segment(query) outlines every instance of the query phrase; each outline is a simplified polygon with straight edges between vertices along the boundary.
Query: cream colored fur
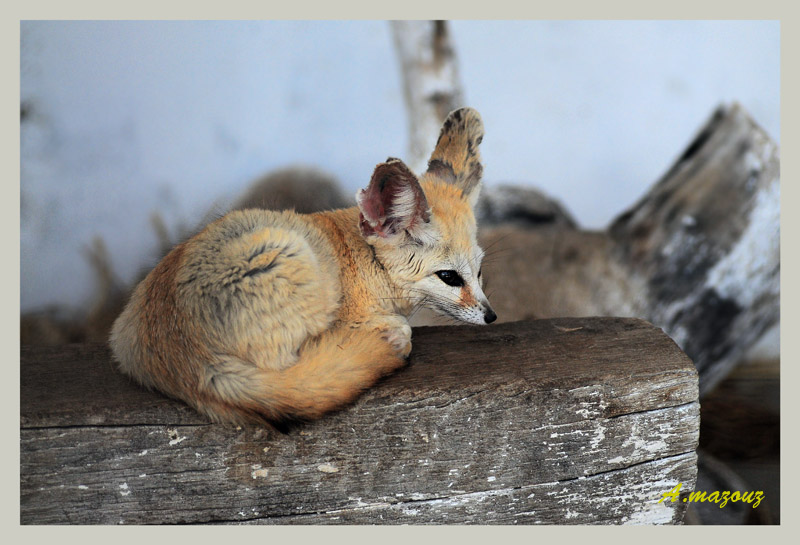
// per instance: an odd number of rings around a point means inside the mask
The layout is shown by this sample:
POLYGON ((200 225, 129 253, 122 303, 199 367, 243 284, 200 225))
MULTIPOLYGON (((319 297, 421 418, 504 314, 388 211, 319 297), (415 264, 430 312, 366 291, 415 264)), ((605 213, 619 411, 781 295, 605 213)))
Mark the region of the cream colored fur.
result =
POLYGON ((178 398, 218 421, 280 423, 314 418, 348 403, 382 376, 402 366, 411 348, 411 331, 406 318, 423 304, 455 319, 476 323, 492 321, 493 313, 477 279, 482 255, 475 238, 475 222, 471 207, 478 190, 480 164, 476 149, 483 131, 480 118, 474 110, 464 109, 449 114, 428 170, 420 181, 397 159, 378 165, 368 188, 359 195, 359 207, 306 215, 262 210, 235 211, 214 222, 169 253, 139 285, 111 331, 111 347, 122 371, 142 384, 178 398), (443 269, 457 271, 465 285, 457 287, 446 285, 436 274, 443 269))

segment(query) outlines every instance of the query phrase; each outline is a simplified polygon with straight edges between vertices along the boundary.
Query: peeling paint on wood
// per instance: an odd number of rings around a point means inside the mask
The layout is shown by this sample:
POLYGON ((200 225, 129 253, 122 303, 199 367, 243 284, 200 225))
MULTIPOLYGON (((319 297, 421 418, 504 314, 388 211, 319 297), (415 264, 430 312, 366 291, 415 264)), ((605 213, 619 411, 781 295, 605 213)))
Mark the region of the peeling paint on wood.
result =
POLYGON ((253 427, 240 428, 211 424, 179 403, 140 389, 115 372, 105 347, 23 348, 21 391, 21 523, 26 524, 256 523, 261 524, 439 524, 443 523, 552 524, 614 523, 666 524, 680 522, 686 505, 657 503, 678 481, 689 491, 694 486, 699 420, 696 371, 688 359, 663 332, 641 320, 592 318, 521 322, 489 327, 423 328, 416 330, 410 366, 371 389, 351 407, 286 434, 253 427))

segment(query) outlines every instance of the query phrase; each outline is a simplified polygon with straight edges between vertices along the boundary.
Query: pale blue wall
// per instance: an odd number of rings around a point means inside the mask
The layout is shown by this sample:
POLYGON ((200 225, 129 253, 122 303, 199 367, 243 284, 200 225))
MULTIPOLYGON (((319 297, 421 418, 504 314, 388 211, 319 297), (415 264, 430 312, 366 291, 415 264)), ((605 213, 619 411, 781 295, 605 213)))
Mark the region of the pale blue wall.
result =
MULTIPOLYGON (((31 111, 22 129, 21 305, 25 311, 53 303, 83 305, 92 297, 92 275, 82 251, 96 234, 106 240, 116 270, 125 281, 152 264, 157 241, 148 216, 158 210, 171 226, 196 224, 210 210, 220 211, 250 180, 271 169, 301 162, 317 165, 337 176, 350 194, 367 181, 374 165, 389 156, 405 156, 406 119, 397 63, 387 22, 125 22, 26 22, 22 23, 21 98, 31 111)), ((777 22, 454 22, 452 28, 468 103, 481 111, 486 127, 483 149, 486 184, 507 181, 534 183, 561 200, 584 226, 600 228, 637 199, 670 164, 719 102, 737 100, 779 141, 779 27, 777 22)))

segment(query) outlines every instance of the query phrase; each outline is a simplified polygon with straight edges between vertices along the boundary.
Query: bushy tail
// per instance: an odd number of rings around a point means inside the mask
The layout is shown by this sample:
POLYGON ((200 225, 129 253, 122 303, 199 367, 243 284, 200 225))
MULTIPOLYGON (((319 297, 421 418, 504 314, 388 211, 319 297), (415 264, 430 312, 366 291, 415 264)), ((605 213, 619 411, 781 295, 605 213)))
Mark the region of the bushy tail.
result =
POLYGON ((482 175, 482 166, 478 147, 482 140, 484 132, 482 120, 478 112, 471 108, 461 108, 450 113, 444 122, 435 148, 428 163, 428 169, 425 176, 438 178, 442 181, 455 184, 460 187, 465 195, 471 194, 478 185, 482 175))
POLYGON ((264 369, 234 357, 222 360, 208 367, 205 382, 197 399, 188 399, 197 409, 218 421, 269 424, 282 431, 293 423, 311 420, 351 402, 381 377, 404 365, 405 361, 381 335, 380 331, 342 328, 327 332, 305 346, 300 353, 300 359, 290 367, 281 371, 264 369))

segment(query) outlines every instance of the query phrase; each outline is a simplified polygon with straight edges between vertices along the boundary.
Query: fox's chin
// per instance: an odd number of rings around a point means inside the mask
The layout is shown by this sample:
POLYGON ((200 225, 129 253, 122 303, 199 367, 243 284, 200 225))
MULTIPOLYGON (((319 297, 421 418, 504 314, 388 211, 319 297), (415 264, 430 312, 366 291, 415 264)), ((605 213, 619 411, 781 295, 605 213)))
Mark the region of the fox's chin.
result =
POLYGON ((482 315, 479 319, 465 319, 459 318, 459 321, 463 323, 474 325, 484 326, 488 325, 482 315))
POLYGON ((461 314, 457 314, 450 312, 446 309, 436 306, 429 307, 439 315, 452 320, 458 324, 462 324, 479 325, 483 326, 487 324, 482 313, 478 312, 473 312, 461 314))

